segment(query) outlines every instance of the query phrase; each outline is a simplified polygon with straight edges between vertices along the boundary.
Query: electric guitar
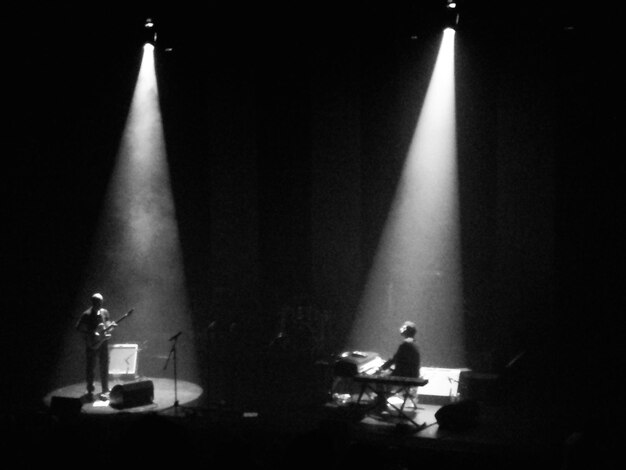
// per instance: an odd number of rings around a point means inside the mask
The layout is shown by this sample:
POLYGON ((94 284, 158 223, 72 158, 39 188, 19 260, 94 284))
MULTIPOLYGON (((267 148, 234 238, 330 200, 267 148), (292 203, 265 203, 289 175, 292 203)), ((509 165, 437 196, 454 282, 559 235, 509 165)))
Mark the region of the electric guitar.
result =
POLYGON ((87 338, 87 346, 92 349, 98 349, 102 343, 110 339, 111 335, 111 330, 116 326, 122 321, 133 313, 134 309, 130 309, 128 312, 114 322, 100 323, 96 328, 93 334, 87 338))

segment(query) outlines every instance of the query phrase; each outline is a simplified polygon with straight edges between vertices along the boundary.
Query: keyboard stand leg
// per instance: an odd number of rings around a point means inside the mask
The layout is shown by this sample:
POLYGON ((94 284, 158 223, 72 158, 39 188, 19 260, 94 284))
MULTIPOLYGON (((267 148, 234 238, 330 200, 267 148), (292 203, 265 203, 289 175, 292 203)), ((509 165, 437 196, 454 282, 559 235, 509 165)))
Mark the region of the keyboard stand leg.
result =
POLYGON ((410 421, 419 431, 424 427, 424 424, 420 424, 406 414, 404 410, 407 399, 411 398, 410 395, 410 389, 406 388, 403 393, 403 399, 402 406, 398 407, 392 403, 388 403, 399 412, 399 416, 403 419, 410 421))
POLYGON ((361 387, 359 395, 356 403, 359 404, 360 404, 361 400, 367 386, 366 382, 365 384, 364 382, 361 387))

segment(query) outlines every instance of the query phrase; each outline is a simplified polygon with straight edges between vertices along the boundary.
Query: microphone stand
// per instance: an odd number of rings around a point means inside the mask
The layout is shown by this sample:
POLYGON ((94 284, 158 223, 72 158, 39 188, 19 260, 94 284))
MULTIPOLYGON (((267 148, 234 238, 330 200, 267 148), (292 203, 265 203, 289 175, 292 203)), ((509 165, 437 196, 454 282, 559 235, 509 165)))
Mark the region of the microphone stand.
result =
POLYGON ((452 392, 453 383, 455 383, 460 384, 459 380, 455 379, 451 377, 447 377, 450 384, 449 397, 450 402, 456 402, 460 401, 458 388, 457 387, 457 392, 454 396, 452 392))
POLYGON ((174 409, 176 413, 179 405, 177 394, 177 359, 176 348, 178 337, 181 334, 179 333, 173 337, 169 340, 173 341, 168 357, 164 366, 163 370, 167 369, 170 359, 173 358, 174 378, 174 396, 175 394, 174 409))

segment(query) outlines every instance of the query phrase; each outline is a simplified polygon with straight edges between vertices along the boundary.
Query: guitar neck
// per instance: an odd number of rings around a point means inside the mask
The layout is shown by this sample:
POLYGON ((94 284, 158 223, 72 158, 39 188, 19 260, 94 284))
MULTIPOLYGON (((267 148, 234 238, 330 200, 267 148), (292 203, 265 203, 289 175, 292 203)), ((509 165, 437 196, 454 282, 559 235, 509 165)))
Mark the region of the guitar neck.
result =
MULTIPOLYGON (((132 313, 134 309, 131 309, 124 315, 115 321, 114 323, 118 324, 121 322, 132 313)), ((109 325, 103 330, 106 331, 107 331, 113 327, 113 325, 109 325)))

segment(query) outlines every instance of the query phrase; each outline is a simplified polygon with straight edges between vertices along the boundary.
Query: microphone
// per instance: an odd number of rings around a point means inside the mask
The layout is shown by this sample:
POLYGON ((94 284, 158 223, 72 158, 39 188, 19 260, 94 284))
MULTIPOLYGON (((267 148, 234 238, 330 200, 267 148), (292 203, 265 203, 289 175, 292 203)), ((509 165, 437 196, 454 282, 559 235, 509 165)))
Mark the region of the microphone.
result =
POLYGON ((179 331, 179 332, 170 338, 169 341, 172 341, 177 339, 182 333, 182 331, 179 331))

